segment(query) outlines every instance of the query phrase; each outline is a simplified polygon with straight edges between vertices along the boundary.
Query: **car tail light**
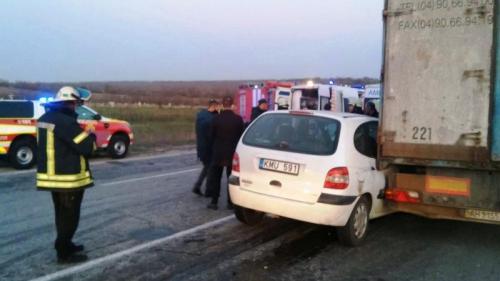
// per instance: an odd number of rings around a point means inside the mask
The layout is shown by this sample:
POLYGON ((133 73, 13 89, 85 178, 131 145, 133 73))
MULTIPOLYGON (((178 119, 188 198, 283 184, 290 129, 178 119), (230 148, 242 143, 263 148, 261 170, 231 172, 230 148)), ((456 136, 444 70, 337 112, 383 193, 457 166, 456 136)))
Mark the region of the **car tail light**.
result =
POLYGON ((233 157, 232 166, 232 170, 238 172, 240 172, 240 168, 239 157, 237 153, 235 153, 233 157))
POLYGON ((418 192, 416 191, 397 189, 387 189, 385 193, 385 199, 399 202, 414 203, 419 203, 420 201, 420 196, 418 192))
POLYGON ((339 189, 344 189, 348 187, 349 183, 349 175, 348 168, 346 167, 338 167, 330 170, 327 174, 325 179, 324 188, 339 189))

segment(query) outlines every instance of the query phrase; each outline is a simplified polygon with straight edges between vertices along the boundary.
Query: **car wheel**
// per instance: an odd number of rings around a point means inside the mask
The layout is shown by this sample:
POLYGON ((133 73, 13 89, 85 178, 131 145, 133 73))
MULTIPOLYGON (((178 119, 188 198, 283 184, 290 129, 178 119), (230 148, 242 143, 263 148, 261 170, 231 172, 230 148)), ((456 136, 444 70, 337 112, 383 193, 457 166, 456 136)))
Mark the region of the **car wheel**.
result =
POLYGON ((32 167, 36 162, 36 148, 37 150, 36 144, 32 141, 24 139, 26 140, 19 140, 14 142, 11 146, 9 150, 9 161, 15 169, 28 169, 32 167))
POLYGON ((371 207, 367 198, 364 196, 359 199, 352 212, 346 225, 342 227, 337 227, 337 233, 340 241, 344 244, 353 247, 359 246, 364 240, 366 236, 367 231, 369 222, 369 215, 371 207))
POLYGON ((257 211, 239 206, 235 205, 234 206, 234 212, 237 219, 241 222, 248 225, 255 225, 262 221, 264 214, 263 212, 257 211))
POLYGON ((108 145, 107 150, 108 154, 113 158, 118 159, 124 158, 127 154, 129 149, 129 140, 127 137, 120 135, 116 135, 111 138, 111 139, 108 145))

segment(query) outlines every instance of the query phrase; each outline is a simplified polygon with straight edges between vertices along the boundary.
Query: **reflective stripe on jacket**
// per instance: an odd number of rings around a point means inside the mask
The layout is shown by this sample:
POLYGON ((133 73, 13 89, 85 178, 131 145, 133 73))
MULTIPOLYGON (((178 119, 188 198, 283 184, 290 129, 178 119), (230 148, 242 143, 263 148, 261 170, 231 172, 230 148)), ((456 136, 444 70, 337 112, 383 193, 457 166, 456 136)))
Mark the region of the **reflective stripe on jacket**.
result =
POLYGON ((82 189, 93 186, 93 181, 91 176, 87 159, 95 148, 94 138, 88 135, 80 126, 77 122, 76 116, 65 110, 51 110, 40 117, 37 123, 38 152, 37 159, 38 163, 37 168, 37 186, 38 190, 60 191, 73 191, 82 189))

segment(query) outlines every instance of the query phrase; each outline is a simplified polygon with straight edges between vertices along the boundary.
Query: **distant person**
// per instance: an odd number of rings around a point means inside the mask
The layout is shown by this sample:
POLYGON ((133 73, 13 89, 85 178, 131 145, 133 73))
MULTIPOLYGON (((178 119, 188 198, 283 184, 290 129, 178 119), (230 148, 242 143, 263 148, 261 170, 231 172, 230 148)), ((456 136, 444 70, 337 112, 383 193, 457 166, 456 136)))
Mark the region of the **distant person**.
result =
MULTIPOLYGON (((209 132, 211 121, 213 116, 218 114, 219 105, 215 99, 209 100, 207 108, 202 109, 196 116, 196 121, 195 126, 197 146, 197 155, 198 159, 202 162, 203 166, 198 178, 193 187, 192 192, 201 196, 203 195, 201 191, 201 187, 205 178, 207 178, 209 168, 210 168, 212 152, 210 141, 209 132)), ((205 197, 210 197, 210 191, 205 187, 205 197)), ((207 181, 206 187, 208 187, 208 179, 207 181)))
POLYGON ((331 111, 332 108, 331 103, 326 103, 324 107, 324 110, 327 111, 331 111))
POLYGON ((252 122, 260 116, 260 115, 268 110, 268 104, 266 99, 260 99, 258 102, 258 106, 257 106, 253 108, 252 107, 251 120, 250 122, 252 122))
POLYGON ((48 111, 40 117, 36 125, 38 130, 37 139, 38 146, 37 155, 38 163, 36 177, 36 185, 38 190, 51 191, 54 208, 57 237, 53 246, 57 252, 57 263, 74 263, 86 261, 88 256, 76 253, 84 250, 84 245, 75 245, 72 240, 79 224, 81 204, 85 189, 94 185, 89 168, 88 158, 95 149, 95 136, 84 131, 78 123, 76 109, 82 102, 82 93, 73 87, 64 87, 59 90, 55 99, 44 105, 48 111))
POLYGON ((372 117, 379 118, 379 113, 376 108, 374 103, 372 102, 367 102, 365 105, 365 114, 372 117))
POLYGON ((363 114, 363 115, 365 114, 361 108, 356 105, 358 104, 354 103, 350 103, 349 106, 349 113, 359 114, 363 114))
MULTIPOLYGON (((231 174, 233 157, 239 140, 244 131, 244 125, 242 117, 234 113, 231 108, 233 104, 233 99, 227 95, 222 101, 223 110, 220 114, 213 117, 210 128, 210 136, 213 147, 212 160, 208 178, 209 182, 209 189, 212 195, 212 201, 207 207, 210 209, 217 210, 218 199, 220 194, 221 184, 221 180, 224 168, 226 169, 226 176, 228 179, 231 174)), ((228 189, 227 196, 227 208, 232 210, 233 206, 228 189)))

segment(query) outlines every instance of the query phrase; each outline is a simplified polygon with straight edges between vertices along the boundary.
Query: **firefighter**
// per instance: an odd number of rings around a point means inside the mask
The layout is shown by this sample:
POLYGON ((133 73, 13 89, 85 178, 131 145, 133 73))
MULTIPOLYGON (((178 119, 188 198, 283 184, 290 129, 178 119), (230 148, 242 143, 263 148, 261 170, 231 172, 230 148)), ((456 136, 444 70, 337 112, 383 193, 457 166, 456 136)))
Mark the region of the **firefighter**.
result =
POLYGON ((94 185, 89 168, 88 157, 95 148, 95 136, 87 134, 77 122, 76 108, 82 101, 82 92, 72 87, 62 87, 54 100, 44 105, 46 109, 46 113, 40 117, 37 123, 38 153, 38 162, 36 179, 37 183, 37 190, 51 191, 55 212, 55 219, 57 234, 54 246, 57 252, 57 262, 62 263, 84 262, 88 256, 81 254, 75 254, 84 250, 84 245, 75 245, 72 241, 73 236, 77 229, 80 216, 80 208, 85 189, 94 185))

